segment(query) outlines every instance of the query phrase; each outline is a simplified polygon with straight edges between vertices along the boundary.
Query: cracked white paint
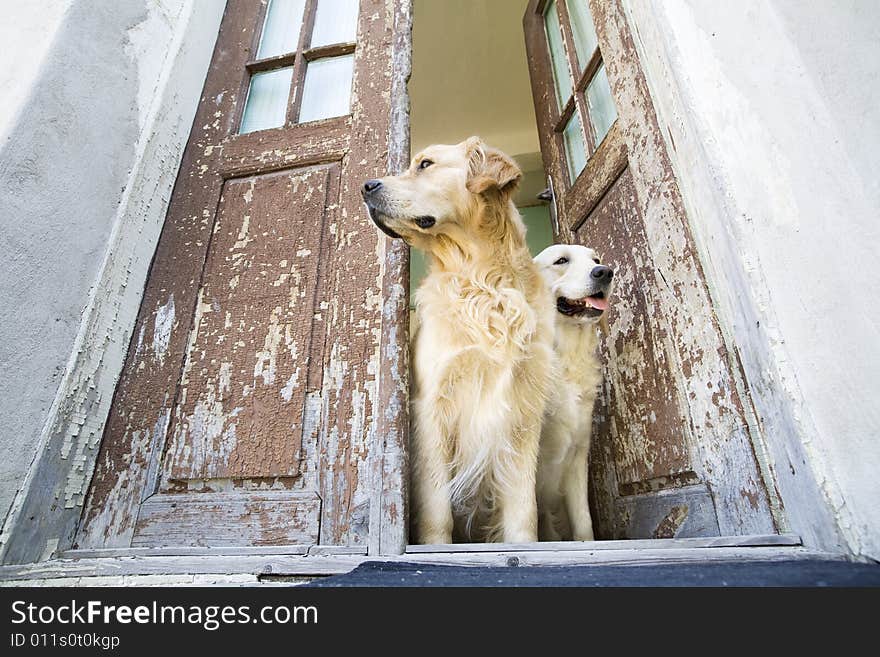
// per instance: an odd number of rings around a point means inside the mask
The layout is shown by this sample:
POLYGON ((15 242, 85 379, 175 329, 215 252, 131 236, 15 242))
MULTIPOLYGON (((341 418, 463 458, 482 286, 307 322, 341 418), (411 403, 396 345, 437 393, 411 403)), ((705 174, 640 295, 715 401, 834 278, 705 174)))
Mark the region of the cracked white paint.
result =
POLYGON ((244 201, 249 204, 253 201, 253 192, 255 188, 256 179, 251 179, 249 182, 249 186, 243 195, 244 201))
MULTIPOLYGON (((135 351, 135 360, 139 359, 142 353, 143 341, 145 333, 146 328, 146 324, 142 324, 142 325, 139 331, 135 351)), ((143 365, 143 363, 140 364, 143 365)))
POLYGON ((297 367, 291 375, 286 383, 282 388, 280 392, 282 398, 286 403, 291 401, 294 390, 299 387, 299 379, 301 372, 301 368, 297 367))
POLYGON ((285 326, 279 323, 279 319, 283 311, 282 307, 278 306, 272 310, 264 341, 263 348, 256 353, 256 361, 253 374, 255 382, 261 377, 264 385, 273 385, 275 378, 277 365, 278 349, 282 342, 284 335, 285 326))
MULTIPOLYGON (((249 243, 253 241, 253 239, 249 234, 250 218, 252 217, 248 214, 245 214, 242 218, 242 224, 237 237, 237 240, 231 250, 236 250, 245 249, 249 243)), ((245 198, 249 192, 252 195, 252 190, 245 194, 245 198)))
POLYGON ((174 457, 178 465, 185 463, 190 465, 190 477, 196 478, 210 476, 209 468, 212 463, 226 464, 237 444, 236 425, 234 419, 244 409, 236 407, 228 411, 224 410, 223 403, 213 382, 208 381, 193 409, 179 425, 180 429, 176 432, 174 444, 179 446, 179 450, 174 457))
POLYGON ((168 347, 172 331, 175 321, 175 310, 173 293, 171 294, 167 302, 163 305, 157 308, 155 314, 152 346, 154 355, 159 359, 160 363, 164 361, 164 357, 168 347))

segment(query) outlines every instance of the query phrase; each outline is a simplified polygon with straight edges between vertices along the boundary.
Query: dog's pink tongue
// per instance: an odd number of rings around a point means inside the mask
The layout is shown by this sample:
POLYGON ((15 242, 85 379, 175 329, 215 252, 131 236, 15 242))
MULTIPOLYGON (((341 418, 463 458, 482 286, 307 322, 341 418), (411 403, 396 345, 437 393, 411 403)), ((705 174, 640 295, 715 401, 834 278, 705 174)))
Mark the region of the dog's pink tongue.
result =
POLYGON ((585 297, 583 300, 585 303, 596 309, 604 311, 608 308, 608 303, 607 299, 603 298, 589 297, 585 297))

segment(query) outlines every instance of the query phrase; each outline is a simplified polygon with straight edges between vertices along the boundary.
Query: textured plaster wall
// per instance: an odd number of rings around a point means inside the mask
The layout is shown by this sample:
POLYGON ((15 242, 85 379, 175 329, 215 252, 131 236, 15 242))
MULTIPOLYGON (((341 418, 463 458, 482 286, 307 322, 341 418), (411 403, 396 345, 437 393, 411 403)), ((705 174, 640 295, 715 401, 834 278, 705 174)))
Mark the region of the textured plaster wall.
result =
POLYGON ((880 439, 880 408, 876 401, 880 370, 880 264, 878 253, 880 189, 880 4, 855 0, 833 2, 778 0, 773 2, 715 3, 689 1, 628 0, 625 4, 661 123, 664 129, 719 312, 730 342, 736 344, 763 436, 763 456, 777 484, 791 529, 811 543, 880 559, 880 439))
POLYGON ((3 47, 0 57, 0 89, 3 101, 0 105, 0 145, 6 141, 10 129, 15 125, 18 115, 30 97, 31 90, 69 7, 73 4, 73 0, 42 0, 37 12, 34 5, 13 0, 0 0, 0 8, 5 19, 0 25, 3 47))
POLYGON ((5 518, 1 546, 6 560, 26 561, 44 557, 70 540, 79 513, 106 414, 129 340, 144 282, 204 80, 224 6, 222 0, 127 0, 120 2, 73 1, 13 4, 0 27, 0 41, 16 40, 15 33, 25 25, 33 40, 19 39, 30 52, 13 60, 14 74, 4 71, 0 93, 16 109, 0 114, 0 262, 0 415, 0 518, 5 518))

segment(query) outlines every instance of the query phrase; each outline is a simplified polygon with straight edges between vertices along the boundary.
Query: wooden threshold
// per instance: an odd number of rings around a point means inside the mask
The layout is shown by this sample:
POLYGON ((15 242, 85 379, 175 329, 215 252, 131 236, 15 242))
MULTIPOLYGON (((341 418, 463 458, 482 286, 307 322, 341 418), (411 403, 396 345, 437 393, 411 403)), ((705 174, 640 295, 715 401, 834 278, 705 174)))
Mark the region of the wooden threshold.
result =
POLYGON ((614 550, 706 548, 729 547, 792 546, 803 545, 799 535, 788 534, 776 535, 767 535, 710 537, 704 538, 613 540, 603 541, 582 541, 523 543, 475 543, 420 545, 409 545, 406 550, 406 554, 438 553, 503 552, 581 551, 614 550))
POLYGON ((601 541, 589 543, 537 544, 521 545, 435 546, 441 550, 420 551, 429 546, 411 546, 420 550, 400 555, 367 556, 360 547, 357 554, 345 553, 338 548, 318 545, 316 550, 279 552, 266 552, 264 548, 213 550, 182 554, 156 554, 169 549, 156 550, 72 551, 59 558, 44 562, 0 567, 0 583, 13 586, 46 583, 85 586, 95 584, 138 585, 144 582, 171 578, 192 577, 194 584, 203 584, 211 578, 218 584, 256 584, 281 578, 311 578, 345 573, 367 561, 399 562, 465 566, 502 566, 643 565, 705 561, 782 561, 811 559, 848 560, 845 555, 821 552, 802 546, 797 536, 737 537, 725 539, 662 539, 646 541, 601 541))
POLYGON ((363 546, 312 545, 264 546, 243 547, 239 546, 219 547, 161 547, 153 548, 147 547, 131 548, 91 549, 68 550, 61 553, 58 558, 66 560, 73 559, 87 559, 121 557, 170 557, 174 556, 197 557, 230 556, 258 556, 265 555, 272 556, 295 555, 303 556, 328 555, 367 555, 367 548, 363 546))

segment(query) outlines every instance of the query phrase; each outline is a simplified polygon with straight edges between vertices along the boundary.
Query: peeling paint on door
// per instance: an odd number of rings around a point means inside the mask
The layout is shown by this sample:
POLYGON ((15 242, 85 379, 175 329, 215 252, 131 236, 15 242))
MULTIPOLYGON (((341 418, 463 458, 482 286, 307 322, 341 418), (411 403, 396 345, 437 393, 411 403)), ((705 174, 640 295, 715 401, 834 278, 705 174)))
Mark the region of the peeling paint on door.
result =
MULTIPOLYGON (((406 77, 392 66, 392 52, 401 45, 397 30, 409 31, 408 0, 361 0, 357 44, 338 46, 355 54, 351 115, 240 135, 236 129, 247 78, 246 65, 257 42, 264 5, 230 0, 212 65, 145 293, 133 344, 111 413, 78 540, 80 547, 175 544, 180 545, 310 543, 366 545, 371 528, 372 487, 390 486, 405 493, 405 472, 399 467, 383 471, 381 482, 370 478, 377 426, 406 426, 406 405, 396 404, 380 422, 377 411, 384 389, 400 390, 400 379, 390 380, 389 367, 405 344, 405 330, 383 339, 397 322, 405 329, 405 304, 396 296, 389 305, 382 293, 389 275, 403 277, 398 248, 391 249, 395 263, 386 263, 385 239, 367 218, 359 193, 362 181, 387 171, 390 157, 400 159, 401 141, 392 142, 390 87, 406 77), (183 507, 192 519, 203 515, 224 526, 239 526, 240 534, 195 522, 189 531, 173 525, 175 510, 183 507), (262 497, 265 490, 278 491, 278 498, 262 497)), ((375 530, 405 536, 405 518, 379 512, 375 530)), ((312 24, 316 1, 306 1, 306 35, 312 24)))
MULTIPOLYGON (((591 72, 604 64, 618 117, 595 149, 591 147, 585 171, 570 186, 560 129, 565 122, 557 105, 540 1, 532 0, 524 18, 544 165, 554 182, 560 241, 574 241, 596 248, 606 263, 616 267, 616 288, 601 349, 606 375, 594 415, 590 495, 596 532, 603 538, 648 538, 658 529, 691 535, 768 533, 776 531, 766 486, 761 477, 729 354, 725 346, 689 229, 688 221, 620 0, 589 1, 599 48, 576 82, 576 92, 568 111, 587 112, 583 96, 591 72), (676 505, 690 510, 680 523, 662 523, 676 505)), ((562 26, 567 36, 568 14, 566 0, 558 0, 562 26)), ((573 69, 580 69, 574 52, 566 52, 573 69)))

